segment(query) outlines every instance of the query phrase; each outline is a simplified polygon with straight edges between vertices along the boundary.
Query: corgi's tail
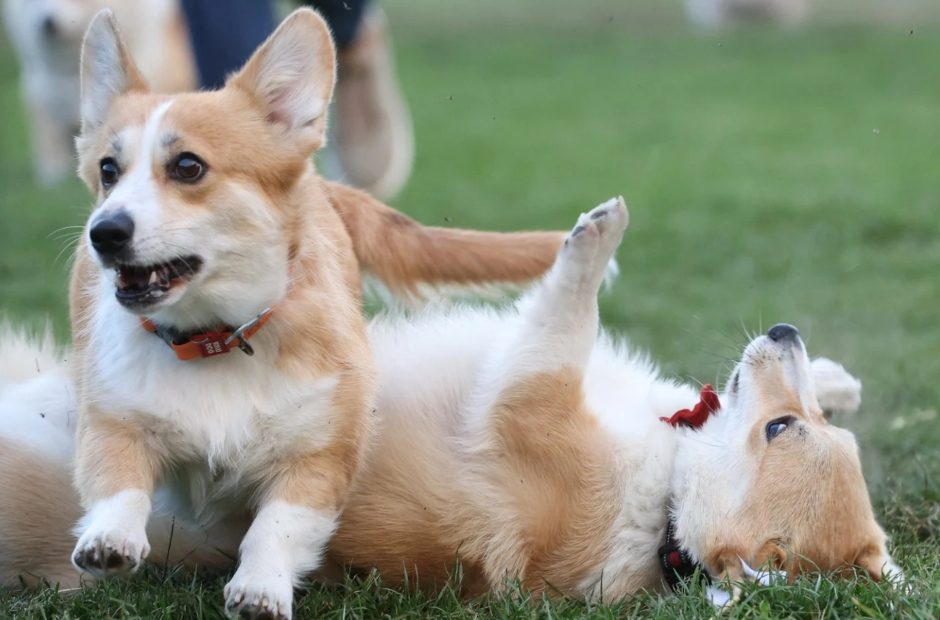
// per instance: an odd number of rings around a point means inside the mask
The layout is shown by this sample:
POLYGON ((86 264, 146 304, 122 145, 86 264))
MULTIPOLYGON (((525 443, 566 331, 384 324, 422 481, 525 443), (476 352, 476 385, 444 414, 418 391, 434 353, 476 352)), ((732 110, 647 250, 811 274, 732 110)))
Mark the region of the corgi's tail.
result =
POLYGON ((368 283, 370 275, 380 281, 396 298, 412 302, 420 302, 462 294, 493 296, 522 287, 545 273, 553 263, 566 235, 562 232, 535 232, 499 233, 425 226, 385 205, 363 192, 337 183, 327 183, 333 204, 352 238, 355 253, 368 283))

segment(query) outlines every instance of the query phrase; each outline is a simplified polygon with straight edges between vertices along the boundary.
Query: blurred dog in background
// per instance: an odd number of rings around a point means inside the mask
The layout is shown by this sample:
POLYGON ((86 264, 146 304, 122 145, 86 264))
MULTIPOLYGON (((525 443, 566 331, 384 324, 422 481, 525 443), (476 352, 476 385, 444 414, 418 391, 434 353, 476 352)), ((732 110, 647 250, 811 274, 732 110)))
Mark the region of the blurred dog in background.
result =
POLYGON ((131 51, 152 88, 158 92, 174 92, 192 89, 196 84, 196 72, 186 29, 176 0, 4 0, 3 19, 21 65, 22 92, 30 119, 34 171, 38 181, 47 186, 73 176, 76 163, 73 140, 79 128, 79 54, 82 37, 93 16, 102 8, 111 7, 127 39, 131 51))
POLYGON ((809 0, 686 0, 686 7, 689 19, 697 25, 714 28, 742 22, 767 22, 794 25, 804 21, 809 11, 809 0))

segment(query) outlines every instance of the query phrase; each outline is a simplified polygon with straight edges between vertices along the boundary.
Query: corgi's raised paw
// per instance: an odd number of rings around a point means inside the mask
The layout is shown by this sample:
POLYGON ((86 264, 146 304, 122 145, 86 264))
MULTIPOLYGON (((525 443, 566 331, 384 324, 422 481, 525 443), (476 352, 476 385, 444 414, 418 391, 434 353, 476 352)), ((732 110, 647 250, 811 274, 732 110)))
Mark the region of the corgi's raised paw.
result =
POLYGON ((582 282, 589 289, 596 287, 613 266, 613 272, 616 273, 616 267, 611 260, 621 241, 629 220, 627 208, 621 196, 607 201, 585 214, 581 214, 577 222, 565 242, 565 246, 559 256, 559 270, 565 275, 564 279, 573 282, 582 282))
POLYGON ((623 233, 627 227, 629 219, 627 209, 622 197, 618 197, 609 200, 596 207, 586 214, 581 214, 577 222, 565 242, 565 247, 585 249, 600 250, 608 258, 620 243, 623 233))

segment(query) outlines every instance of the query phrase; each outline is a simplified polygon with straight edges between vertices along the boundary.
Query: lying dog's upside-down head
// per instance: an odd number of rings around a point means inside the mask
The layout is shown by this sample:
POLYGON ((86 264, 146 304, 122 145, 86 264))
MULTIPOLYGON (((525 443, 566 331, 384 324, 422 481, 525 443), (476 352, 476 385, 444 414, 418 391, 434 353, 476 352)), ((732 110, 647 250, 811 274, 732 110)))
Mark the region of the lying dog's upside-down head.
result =
POLYGON ((675 476, 677 538, 713 577, 745 578, 749 566, 785 570, 791 577, 808 570, 845 572, 859 567, 876 579, 900 574, 886 551, 886 537, 873 514, 854 438, 851 432, 831 425, 823 415, 816 396, 807 353, 796 328, 781 323, 750 343, 732 374, 720 410, 698 431, 683 431, 675 476))
POLYGON ((154 316, 182 328, 204 326, 208 319, 239 324, 270 300, 282 297, 288 281, 287 265, 293 241, 302 234, 294 223, 300 206, 288 196, 300 177, 310 169, 309 156, 324 143, 326 112, 334 84, 335 51, 325 22, 312 11, 297 11, 220 91, 167 96, 151 94, 118 34, 112 17, 104 12, 94 20, 85 39, 82 57, 82 129, 78 144, 81 177, 97 197, 97 206, 87 224, 88 251, 106 273, 103 284, 130 311, 154 316))

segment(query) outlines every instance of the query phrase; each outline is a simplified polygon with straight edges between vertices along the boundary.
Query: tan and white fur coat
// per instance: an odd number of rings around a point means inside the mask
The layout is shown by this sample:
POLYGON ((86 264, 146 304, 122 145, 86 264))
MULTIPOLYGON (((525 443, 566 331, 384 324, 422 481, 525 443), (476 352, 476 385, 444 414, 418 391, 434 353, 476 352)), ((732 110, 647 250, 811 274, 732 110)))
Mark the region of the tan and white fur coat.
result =
POLYGON ((765 335, 749 343, 721 399, 723 407, 699 430, 672 427, 659 420, 697 402, 695 389, 661 377, 649 358, 598 332, 597 294, 605 269, 628 222, 622 200, 613 200, 581 216, 547 276, 510 311, 469 310, 400 322, 376 321, 371 332, 380 378, 377 406, 380 416, 378 439, 357 482, 330 550, 345 565, 378 568, 387 581, 436 584, 448 579, 458 562, 468 592, 501 588, 511 579, 536 592, 613 600, 663 584, 657 548, 662 542, 667 518, 673 517, 682 547, 714 578, 746 579, 765 565, 794 574, 809 568, 840 571, 858 566, 875 576, 898 573, 885 548, 885 536, 874 518, 852 434, 827 423, 820 402, 829 408, 857 407, 860 384, 838 365, 823 359, 811 363, 799 338, 778 342, 765 335), (765 435, 770 424, 779 435, 765 435))
MULTIPOLYGON (((371 324, 369 339, 378 369, 375 441, 352 488, 328 551, 334 563, 357 569, 378 568, 386 583, 435 587, 453 578, 459 564, 465 594, 502 588, 517 579, 529 591, 613 601, 640 590, 664 587, 657 551, 670 517, 683 547, 714 579, 756 579, 758 567, 785 571, 792 577, 805 570, 848 571, 858 567, 876 578, 900 576, 886 549, 886 536, 874 518, 852 434, 827 423, 822 408, 857 408, 860 384, 835 362, 810 361, 796 331, 786 326, 748 344, 721 397, 722 407, 699 429, 673 428, 659 420, 697 401, 694 388, 662 377, 648 357, 599 332, 597 295, 606 267, 628 222, 623 200, 615 199, 581 216, 545 279, 509 309, 457 308, 408 318, 380 317, 371 324)), ((48 535, 57 511, 46 498, 25 502, 33 530, 13 519, 8 501, 0 505, 0 532, 13 548, 0 557, 20 557, 20 566, 2 565, 5 581, 18 571, 42 576, 64 574, 37 540, 37 529, 63 549, 64 532, 48 535)), ((60 421, 39 420, 28 393, 20 403, 24 422, 2 432, 9 456, 0 466, 3 487, 20 479, 30 458, 28 442, 16 435, 25 428, 43 426, 67 448, 71 432, 60 421)), ((47 494, 66 495, 69 464, 65 450, 54 458, 45 457, 41 486, 47 494)), ((186 563, 213 563, 212 555, 233 534, 208 527, 211 546, 197 544, 186 563)), ((164 532, 171 505, 152 517, 150 529, 164 532)), ((185 531, 171 561, 192 544, 185 531)), ((68 394, 69 382, 54 376, 60 392, 68 394)), ((10 404, 0 391, 0 407, 10 404)))
POLYGON ((521 282, 543 273, 562 237, 554 232, 505 235, 425 228, 357 191, 321 180, 309 158, 323 143, 335 72, 335 53, 327 27, 317 13, 301 9, 290 16, 237 74, 219 91, 169 96, 150 93, 108 13, 99 14, 88 29, 82 55, 80 175, 98 199, 75 259, 70 292, 76 410, 75 484, 84 510, 72 559, 77 567, 99 577, 135 572, 154 547, 146 531, 156 492, 166 497, 182 521, 213 530, 250 522, 239 545, 239 568, 225 589, 227 610, 245 617, 291 615, 292 590, 302 575, 318 568, 372 434, 375 386, 374 368, 359 300, 361 272, 377 275, 392 290, 407 295, 427 288, 521 282), (239 352, 190 362, 179 361, 165 342, 140 326, 142 317, 180 333, 244 324, 266 308, 275 308, 270 321, 251 339, 254 357, 239 352))

